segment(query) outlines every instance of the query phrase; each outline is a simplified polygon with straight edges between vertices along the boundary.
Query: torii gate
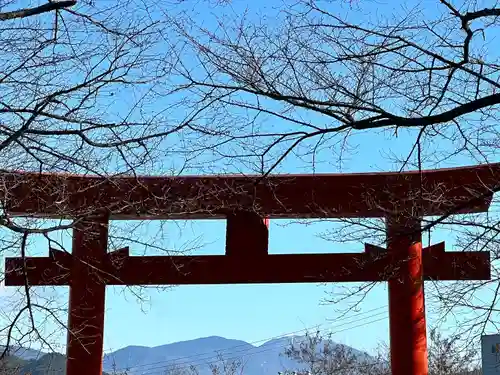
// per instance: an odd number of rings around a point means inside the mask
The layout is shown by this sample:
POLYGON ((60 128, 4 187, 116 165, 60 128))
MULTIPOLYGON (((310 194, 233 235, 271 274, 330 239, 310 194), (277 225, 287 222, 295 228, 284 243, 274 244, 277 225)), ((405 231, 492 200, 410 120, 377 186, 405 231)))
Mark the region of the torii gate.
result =
POLYGON ((422 250, 420 220, 424 216, 484 212, 488 210, 500 173, 500 163, 471 167, 400 173, 301 175, 275 175, 262 180, 255 176, 115 177, 106 178, 70 175, 11 172, 0 174, 6 211, 11 215, 74 219, 72 254, 51 248, 48 257, 6 258, 6 285, 70 285, 67 357, 67 375, 101 375, 102 369, 105 285, 213 284, 389 281, 390 342, 392 374, 397 375, 427 375, 427 350, 423 279, 446 280, 486 280, 490 278, 490 252, 445 252, 444 242, 422 250), (191 256, 153 256, 129 257, 128 248, 107 252, 108 220, 135 219, 193 219, 226 218, 227 224, 225 255, 191 256), (268 220, 275 218, 336 218, 340 217, 385 217, 387 229, 387 251, 367 243, 362 253, 268 255, 268 220))

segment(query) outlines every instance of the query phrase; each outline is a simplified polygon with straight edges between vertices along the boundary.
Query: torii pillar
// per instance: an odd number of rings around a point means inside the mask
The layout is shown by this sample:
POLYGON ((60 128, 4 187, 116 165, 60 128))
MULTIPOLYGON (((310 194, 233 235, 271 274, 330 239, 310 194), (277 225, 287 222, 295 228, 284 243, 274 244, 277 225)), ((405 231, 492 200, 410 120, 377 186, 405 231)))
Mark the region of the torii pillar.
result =
MULTIPOLYGON (((67 354, 66 374, 102 374, 102 363, 106 284, 100 274, 107 259, 108 221, 106 215, 101 217, 81 218, 76 220, 73 227, 73 237, 72 256, 73 260, 69 265, 70 274, 69 281, 69 303, 68 316, 67 354)), ((58 252, 51 252, 56 258, 58 252)))
POLYGON ((428 367, 424 292, 423 261, 420 221, 413 218, 395 217, 390 217, 386 219, 387 243, 387 249, 393 261, 393 265, 399 268, 398 277, 388 280, 389 312, 391 363, 391 370, 393 374, 428 375, 428 367))

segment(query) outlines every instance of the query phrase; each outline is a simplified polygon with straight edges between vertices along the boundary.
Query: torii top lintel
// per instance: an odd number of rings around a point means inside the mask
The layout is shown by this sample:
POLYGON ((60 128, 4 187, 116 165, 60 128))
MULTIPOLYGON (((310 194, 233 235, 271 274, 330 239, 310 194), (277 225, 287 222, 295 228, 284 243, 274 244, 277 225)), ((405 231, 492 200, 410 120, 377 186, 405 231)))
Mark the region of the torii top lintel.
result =
POLYGON ((394 211, 410 210, 417 215, 441 215, 449 212, 460 213, 485 212, 489 206, 500 177, 500 163, 466 167, 408 172, 298 175, 272 175, 262 179, 258 176, 189 176, 167 177, 142 176, 138 177, 124 176, 107 177, 25 172, 0 172, 0 194, 10 214, 22 216, 40 216, 57 218, 72 217, 105 209, 112 219, 185 219, 225 217, 229 212, 236 210, 251 210, 269 218, 370 217, 383 217, 394 211))

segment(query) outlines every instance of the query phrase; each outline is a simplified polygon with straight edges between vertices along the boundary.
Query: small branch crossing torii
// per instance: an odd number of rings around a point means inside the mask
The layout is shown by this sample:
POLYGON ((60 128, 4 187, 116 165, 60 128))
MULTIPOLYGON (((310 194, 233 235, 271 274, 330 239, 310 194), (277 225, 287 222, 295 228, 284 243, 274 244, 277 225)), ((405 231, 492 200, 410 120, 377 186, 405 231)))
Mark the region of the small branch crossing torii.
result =
POLYGON ((486 280, 490 278, 490 252, 447 252, 443 243, 421 249, 421 217, 487 211, 499 181, 500 163, 480 166, 415 172, 393 173, 321 175, 278 175, 262 179, 252 176, 123 177, 101 177, 13 172, 0 174, 3 187, 2 199, 9 215, 37 217, 64 218, 74 220, 72 253, 50 248, 48 257, 6 258, 6 285, 70 285, 67 357, 67 375, 101 375, 106 285, 156 285, 388 281, 392 374, 397 375, 427 375, 427 350, 423 280, 486 280), (108 252, 107 243, 109 220, 134 219, 195 219, 226 218, 226 255, 190 256, 152 256, 130 257, 128 248, 108 252), (367 244, 363 253, 308 254, 268 255, 268 220, 276 218, 336 218, 385 217, 387 225, 387 250, 367 244))

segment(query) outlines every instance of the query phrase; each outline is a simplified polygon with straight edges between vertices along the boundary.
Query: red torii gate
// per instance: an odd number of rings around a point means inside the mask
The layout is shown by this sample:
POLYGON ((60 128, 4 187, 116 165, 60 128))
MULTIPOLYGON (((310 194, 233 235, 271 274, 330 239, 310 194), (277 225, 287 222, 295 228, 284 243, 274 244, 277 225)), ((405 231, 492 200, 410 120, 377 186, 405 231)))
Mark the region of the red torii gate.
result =
POLYGON ((5 208, 12 215, 74 219, 74 227, 72 253, 50 248, 48 257, 6 258, 6 285, 70 285, 67 357, 67 375, 97 375, 102 373, 105 285, 283 283, 389 281, 391 363, 393 375, 427 375, 427 353, 423 280, 483 280, 491 278, 489 252, 445 252, 444 242, 422 250, 420 220, 424 216, 484 212, 488 210, 500 173, 500 163, 480 166, 415 172, 395 173, 316 175, 285 175, 271 176, 263 180, 254 176, 138 177, 100 177, 12 172, 0 174, 5 208), (190 256, 155 256, 129 257, 128 248, 107 252, 107 240, 109 219, 188 219, 227 218, 226 255, 190 256), (268 218, 332 218, 336 217, 385 217, 387 224, 387 251, 367 243, 364 253, 308 254, 268 255, 268 218))

